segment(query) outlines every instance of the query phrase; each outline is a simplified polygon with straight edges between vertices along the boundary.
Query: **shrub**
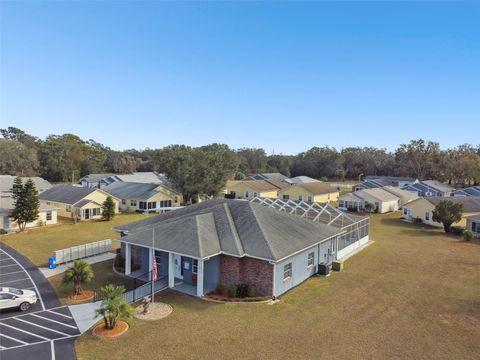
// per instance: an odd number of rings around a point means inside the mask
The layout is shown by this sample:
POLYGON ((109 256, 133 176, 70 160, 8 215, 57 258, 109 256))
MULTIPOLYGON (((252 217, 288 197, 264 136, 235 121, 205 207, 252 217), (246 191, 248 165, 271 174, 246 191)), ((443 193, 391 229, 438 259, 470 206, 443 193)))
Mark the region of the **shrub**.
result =
POLYGON ((472 240, 473 236, 473 233, 472 232, 468 230, 464 230, 463 232, 463 236, 466 241, 468 241, 472 240))
POLYGON ((456 235, 463 235, 464 229, 462 227, 458 226, 451 226, 450 228, 450 232, 456 235))
POLYGON ((115 259, 114 264, 115 268, 123 268, 125 265, 125 259, 121 253, 117 253, 115 259))
POLYGON ((216 287, 215 290, 215 294, 222 295, 223 295, 225 290, 225 286, 223 284, 219 283, 216 287))
POLYGON ((328 180, 328 178, 324 176, 319 179, 323 182, 327 182, 328 180))
POLYGON ((0 235, 3 235, 8 233, 5 229, 1 229, 0 227, 0 235))
POLYGON ((237 286, 233 286, 229 288, 228 293, 229 297, 233 298, 237 296, 237 286))
POLYGON ((255 285, 251 284, 250 283, 247 287, 247 297, 251 298, 256 296, 257 291, 255 285))
POLYGON ((418 217, 414 218, 413 217, 412 222, 415 224, 419 224, 423 223, 422 219, 418 217))

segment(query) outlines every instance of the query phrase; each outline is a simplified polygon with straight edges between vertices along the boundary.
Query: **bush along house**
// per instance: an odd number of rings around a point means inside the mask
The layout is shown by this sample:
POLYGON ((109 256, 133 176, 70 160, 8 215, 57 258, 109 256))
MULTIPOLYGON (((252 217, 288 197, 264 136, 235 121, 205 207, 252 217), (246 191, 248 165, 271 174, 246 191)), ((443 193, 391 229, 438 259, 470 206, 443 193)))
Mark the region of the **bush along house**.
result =
MULTIPOLYGON (((125 261, 125 274, 134 277, 152 272, 154 256, 157 263, 157 281, 163 281, 165 286, 200 297, 214 290, 220 284, 227 287, 243 284, 254 285, 258 295, 277 297, 317 273, 319 263, 330 264, 336 259, 339 241, 345 243, 345 231, 340 228, 316 222, 255 203, 242 200, 219 199, 208 201, 136 222, 120 226, 114 229, 122 234, 120 240, 125 261), (139 269, 132 272, 132 266, 139 269)), ((365 236, 368 238, 368 227, 365 236)))

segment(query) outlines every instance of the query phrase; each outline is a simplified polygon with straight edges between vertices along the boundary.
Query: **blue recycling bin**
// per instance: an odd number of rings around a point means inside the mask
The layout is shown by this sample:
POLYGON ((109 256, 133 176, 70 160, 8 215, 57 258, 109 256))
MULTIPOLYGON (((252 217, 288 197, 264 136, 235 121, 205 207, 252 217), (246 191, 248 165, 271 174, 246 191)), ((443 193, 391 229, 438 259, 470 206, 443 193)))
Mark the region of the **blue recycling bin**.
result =
POLYGON ((54 257, 50 257, 49 260, 49 269, 55 269, 57 266, 56 258, 54 257))

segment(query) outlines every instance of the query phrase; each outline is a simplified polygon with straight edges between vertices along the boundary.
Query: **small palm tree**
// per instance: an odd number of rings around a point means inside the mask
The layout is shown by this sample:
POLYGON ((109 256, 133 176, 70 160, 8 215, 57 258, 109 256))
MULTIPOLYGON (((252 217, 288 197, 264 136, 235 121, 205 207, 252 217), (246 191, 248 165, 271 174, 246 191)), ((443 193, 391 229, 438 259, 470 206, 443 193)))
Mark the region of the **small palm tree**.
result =
POLYGON ((82 283, 90 282, 93 279, 94 275, 93 271, 90 266, 86 261, 82 260, 75 260, 73 266, 67 269, 64 274, 63 283, 69 283, 73 282, 74 286, 74 291, 75 295, 79 295, 82 291, 81 287, 82 283))
POLYGON ((100 294, 103 299, 100 308, 96 310, 96 314, 103 316, 105 327, 107 329, 114 329, 117 324, 117 320, 120 318, 131 318, 133 313, 133 309, 131 305, 123 299, 120 295, 125 292, 125 288, 122 286, 117 286, 110 284, 101 288, 100 294))

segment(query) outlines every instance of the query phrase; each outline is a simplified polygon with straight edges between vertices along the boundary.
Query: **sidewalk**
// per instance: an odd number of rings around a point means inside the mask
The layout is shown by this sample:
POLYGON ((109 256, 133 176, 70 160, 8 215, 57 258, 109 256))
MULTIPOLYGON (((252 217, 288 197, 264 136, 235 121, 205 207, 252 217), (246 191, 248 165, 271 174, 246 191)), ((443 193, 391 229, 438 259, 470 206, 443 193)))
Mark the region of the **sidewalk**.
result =
POLYGON ((94 303, 89 303, 69 306, 69 309, 76 324, 79 330, 82 334, 92 327, 95 323, 102 319, 102 316, 96 316, 95 311, 101 306, 101 301, 98 301, 94 303))
MULTIPOLYGON (((72 266, 73 262, 62 264, 56 267, 55 269, 51 269, 44 267, 39 268, 43 275, 47 278, 60 274, 66 271, 70 267, 72 266)), ((116 254, 108 252, 110 253, 106 253, 86 258, 82 259, 83 260, 90 264, 93 264, 113 259, 115 258, 116 254)))

